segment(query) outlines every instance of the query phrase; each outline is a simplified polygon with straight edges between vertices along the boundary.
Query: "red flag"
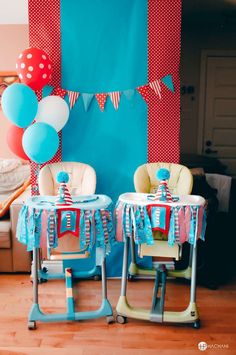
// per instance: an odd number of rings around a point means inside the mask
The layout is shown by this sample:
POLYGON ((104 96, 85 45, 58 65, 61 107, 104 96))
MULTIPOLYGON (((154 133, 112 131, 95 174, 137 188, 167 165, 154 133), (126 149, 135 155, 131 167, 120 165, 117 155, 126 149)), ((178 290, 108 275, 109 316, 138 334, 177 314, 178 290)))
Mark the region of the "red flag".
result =
POLYGON ((58 96, 62 98, 64 98, 67 92, 67 91, 59 87, 55 88, 54 89, 50 95, 54 95, 58 96))
POLYGON ((101 111, 104 111, 104 109, 107 97, 108 94, 104 93, 98 93, 100 94, 95 94, 97 101, 101 111))
POLYGON ((138 86, 137 90, 141 95, 148 105, 149 99, 149 85, 144 85, 139 87, 138 86))

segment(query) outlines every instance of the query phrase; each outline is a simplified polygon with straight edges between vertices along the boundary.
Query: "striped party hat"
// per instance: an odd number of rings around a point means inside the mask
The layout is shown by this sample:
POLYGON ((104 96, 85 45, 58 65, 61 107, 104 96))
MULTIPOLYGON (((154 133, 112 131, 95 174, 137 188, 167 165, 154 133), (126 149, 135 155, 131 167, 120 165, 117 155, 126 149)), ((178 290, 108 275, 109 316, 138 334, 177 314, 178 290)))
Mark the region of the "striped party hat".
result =
POLYGON ((57 174, 57 181, 59 184, 58 192, 55 203, 57 205, 63 206, 72 205, 73 203, 72 198, 67 186, 67 182, 69 181, 69 175, 65 172, 62 171, 57 174))
POLYGON ((167 185, 167 180, 169 179, 170 175, 169 171, 166 169, 162 168, 158 170, 156 175, 158 180, 160 180, 157 192, 155 195, 155 199, 160 201, 167 202, 173 202, 171 194, 167 185))

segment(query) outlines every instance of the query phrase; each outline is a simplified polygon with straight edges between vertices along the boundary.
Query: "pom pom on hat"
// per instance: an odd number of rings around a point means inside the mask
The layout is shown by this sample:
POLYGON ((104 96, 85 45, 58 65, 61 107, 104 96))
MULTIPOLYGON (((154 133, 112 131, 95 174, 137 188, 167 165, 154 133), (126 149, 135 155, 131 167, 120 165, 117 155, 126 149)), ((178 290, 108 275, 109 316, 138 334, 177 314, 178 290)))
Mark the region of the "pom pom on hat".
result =
POLYGON ((69 181, 69 177, 68 173, 67 173, 63 171, 62 171, 58 173, 56 177, 57 182, 60 183, 67 183, 69 181))
POLYGON ((160 180, 168 180, 170 177, 170 173, 168 169, 162 168, 158 170, 156 174, 157 179, 160 180))

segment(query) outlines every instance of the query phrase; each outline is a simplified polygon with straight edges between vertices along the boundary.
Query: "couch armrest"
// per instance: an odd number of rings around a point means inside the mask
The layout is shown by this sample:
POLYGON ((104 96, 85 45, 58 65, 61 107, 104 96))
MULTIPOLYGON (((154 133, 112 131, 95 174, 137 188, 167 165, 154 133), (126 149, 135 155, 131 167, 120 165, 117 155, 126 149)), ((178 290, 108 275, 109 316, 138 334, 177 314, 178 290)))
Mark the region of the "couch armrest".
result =
POLYGON ((28 188, 24 193, 11 204, 10 211, 11 226, 12 242, 12 252, 13 272, 30 272, 31 268, 31 253, 26 251, 26 246, 18 242, 17 238, 16 237, 16 229, 18 220, 18 216, 23 203, 26 198, 30 196, 30 191, 28 188))

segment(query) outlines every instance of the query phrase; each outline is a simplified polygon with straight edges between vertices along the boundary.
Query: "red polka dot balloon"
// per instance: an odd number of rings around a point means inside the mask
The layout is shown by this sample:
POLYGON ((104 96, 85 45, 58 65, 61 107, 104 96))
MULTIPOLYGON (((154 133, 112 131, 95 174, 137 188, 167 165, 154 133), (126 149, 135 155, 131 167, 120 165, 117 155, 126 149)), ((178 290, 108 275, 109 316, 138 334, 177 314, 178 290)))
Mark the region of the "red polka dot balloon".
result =
POLYGON ((50 81, 52 72, 52 63, 49 57, 46 52, 38 48, 31 47, 33 48, 28 48, 23 51, 19 56, 17 61, 16 66, 17 73, 21 82, 29 86, 34 90, 39 90, 43 88, 50 81))

